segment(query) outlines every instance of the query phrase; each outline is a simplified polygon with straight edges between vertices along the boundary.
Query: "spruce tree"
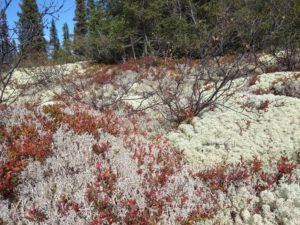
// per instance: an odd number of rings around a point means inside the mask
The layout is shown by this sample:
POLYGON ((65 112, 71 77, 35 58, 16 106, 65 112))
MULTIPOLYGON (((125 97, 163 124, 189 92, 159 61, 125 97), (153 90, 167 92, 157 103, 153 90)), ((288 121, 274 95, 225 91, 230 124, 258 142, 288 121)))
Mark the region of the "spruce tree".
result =
POLYGON ((8 30, 7 20, 5 11, 0 9, 1 10, 0 13, 0 56, 2 60, 9 61, 11 58, 11 53, 9 37, 8 30))
POLYGON ((90 17, 88 23, 88 53, 91 58, 99 62, 106 63, 112 63, 114 62, 113 58, 116 56, 116 52, 114 52, 112 48, 112 44, 113 42, 107 38, 107 32, 105 32, 105 22, 104 18, 105 16, 102 7, 102 3, 100 2, 96 2, 93 10, 90 11, 90 17))
POLYGON ((86 12, 87 20, 89 21, 91 18, 92 11, 95 10, 95 1, 93 0, 88 0, 87 5, 86 12))
POLYGON ((66 54, 67 55, 71 55, 71 42, 70 38, 69 29, 67 23, 64 23, 63 28, 63 47, 66 54))
POLYGON ((44 37, 43 26, 42 20, 38 8, 36 0, 23 0, 21 4, 20 3, 21 12, 18 13, 19 19, 18 27, 19 29, 19 37, 20 49, 23 53, 23 51, 28 51, 27 56, 31 57, 35 57, 46 56, 47 51, 46 50, 46 41, 44 37))
POLYGON ((52 50, 52 57, 53 59, 57 59, 59 54, 60 48, 60 43, 58 38, 57 31, 54 19, 52 19, 50 31, 50 40, 49 42, 51 46, 52 50))
POLYGON ((11 52, 12 56, 12 60, 16 59, 16 58, 18 54, 18 50, 17 45, 15 39, 13 39, 11 46, 12 54, 11 52))
POLYGON ((74 53, 80 57, 82 57, 85 55, 86 43, 85 45, 87 30, 87 23, 86 12, 85 1, 83 0, 76 0, 76 8, 75 15, 74 40, 74 53))

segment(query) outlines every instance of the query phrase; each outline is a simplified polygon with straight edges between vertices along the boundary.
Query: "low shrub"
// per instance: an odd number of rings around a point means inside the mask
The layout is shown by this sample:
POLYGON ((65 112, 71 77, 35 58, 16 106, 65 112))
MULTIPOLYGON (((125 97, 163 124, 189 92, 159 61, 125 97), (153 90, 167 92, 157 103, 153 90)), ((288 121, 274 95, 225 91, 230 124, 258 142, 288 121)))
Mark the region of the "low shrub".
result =
POLYGON ((1 137, 3 144, 4 148, 2 151, 6 153, 6 157, 2 158, 0 161, 0 194, 5 198, 11 198, 15 196, 14 190, 17 186, 19 182, 18 178, 19 174, 27 165, 27 161, 30 159, 41 161, 48 157, 51 153, 51 145, 53 132, 51 122, 47 121, 42 115, 35 116, 27 116, 27 120, 19 125, 15 125, 6 127, 1 129, 1 137), (39 127, 33 124, 38 122, 39 127))

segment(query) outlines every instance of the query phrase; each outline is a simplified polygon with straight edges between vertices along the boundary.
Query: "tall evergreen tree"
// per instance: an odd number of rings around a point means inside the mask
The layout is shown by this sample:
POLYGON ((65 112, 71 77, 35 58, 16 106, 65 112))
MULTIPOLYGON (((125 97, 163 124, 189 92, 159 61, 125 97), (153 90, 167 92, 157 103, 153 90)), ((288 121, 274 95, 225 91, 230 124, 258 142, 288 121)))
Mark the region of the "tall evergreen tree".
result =
POLYGON ((74 40, 74 53, 80 57, 82 57, 85 55, 86 43, 85 45, 87 31, 87 27, 86 8, 85 1, 83 0, 76 0, 76 8, 75 15, 74 40))
POLYGON ((54 19, 52 19, 50 31, 50 42, 49 42, 52 48, 52 57, 53 59, 57 59, 59 54, 60 48, 60 43, 58 38, 57 31, 54 19))
POLYGON ((71 55, 71 42, 70 38, 69 29, 67 23, 64 23, 63 28, 63 46, 64 50, 67 55, 71 55))
MULTIPOLYGON (((156 0, 88 0, 87 5, 88 33, 88 53, 93 59, 103 62, 115 62, 127 57, 140 57, 147 54, 170 55, 177 57, 189 56, 202 58, 210 56, 238 53, 243 53, 247 51, 267 50, 275 53, 283 49, 289 49, 288 53, 296 52, 300 45, 300 25, 300 5, 299 0, 221 0, 170 0, 166 1, 156 0)), ((291 58, 284 62, 287 68, 292 68, 293 61, 297 60, 297 57, 291 58)))
POLYGON ((87 5, 86 12, 87 20, 89 21, 91 17, 92 11, 95 10, 95 1, 93 0, 88 0, 87 5))
MULTIPOLYGON (((99 62, 109 63, 113 63, 116 61, 115 58, 120 58, 120 48, 116 49, 114 45, 117 43, 113 40, 108 38, 108 34, 107 29, 108 25, 106 20, 106 16, 108 12, 104 10, 103 1, 98 1, 95 3, 94 10, 90 10, 90 16, 88 24, 88 53, 90 57, 99 62)), ((114 38, 116 37, 111 37, 114 38)))
POLYGON ((5 10, 1 9, 0 14, 0 56, 3 60, 8 61, 11 59, 11 51, 9 38, 7 20, 5 10))
POLYGON ((46 56, 47 51, 46 48, 46 41, 44 37, 43 27, 43 23, 38 8, 36 0, 23 0, 20 6, 22 12, 18 13, 19 19, 18 27, 19 29, 19 35, 20 51, 28 51, 28 56, 34 57, 37 56, 42 56, 40 55, 46 56))
POLYGON ((17 45, 15 40, 14 38, 11 45, 12 46, 11 50, 12 48, 12 59, 16 59, 16 58, 18 54, 18 50, 17 45))

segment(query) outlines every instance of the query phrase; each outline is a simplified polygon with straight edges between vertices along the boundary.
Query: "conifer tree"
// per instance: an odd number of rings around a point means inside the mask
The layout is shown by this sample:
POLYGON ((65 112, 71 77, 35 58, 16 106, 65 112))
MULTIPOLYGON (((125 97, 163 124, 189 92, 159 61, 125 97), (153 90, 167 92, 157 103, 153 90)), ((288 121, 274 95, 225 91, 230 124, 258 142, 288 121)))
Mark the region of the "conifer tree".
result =
POLYGON ((83 57, 85 54, 86 45, 85 40, 86 42, 87 27, 86 8, 85 1, 83 0, 76 0, 76 8, 75 15, 74 40, 74 53, 80 57, 83 57))
POLYGON ((69 29, 67 23, 64 23, 63 28, 63 46, 64 50, 67 55, 71 55, 71 42, 70 38, 69 29))
POLYGON ((18 50, 17 45, 15 40, 14 38, 11 44, 12 48, 11 46, 12 53, 11 51, 12 56, 12 60, 16 59, 16 58, 18 54, 18 50))
POLYGON ((19 19, 18 27, 19 29, 19 35, 20 51, 28 51, 28 56, 34 57, 39 56, 46 56, 47 51, 46 50, 46 41, 44 37, 43 27, 43 23, 38 8, 36 0, 23 0, 21 4, 20 3, 21 12, 18 13, 19 19))
POLYGON ((103 9, 103 7, 102 2, 96 2, 94 6, 94 10, 90 10, 90 17, 88 23, 88 53, 91 58, 99 62, 112 63, 114 62, 114 58, 117 54, 113 50, 113 41, 108 39, 106 30, 105 26, 107 26, 104 21, 105 13, 103 9))
POLYGON ((93 0, 88 0, 87 4, 86 13, 88 22, 91 18, 92 11, 95 9, 95 1, 93 0))
POLYGON ((53 59, 57 59, 59 54, 60 48, 60 43, 58 38, 57 31, 54 19, 52 19, 50 31, 50 40, 49 42, 52 48, 52 57, 53 59))
POLYGON ((7 61, 11 59, 11 53, 9 37, 8 30, 7 20, 5 11, 0 9, 1 10, 0 13, 0 57, 6 60, 7 61))

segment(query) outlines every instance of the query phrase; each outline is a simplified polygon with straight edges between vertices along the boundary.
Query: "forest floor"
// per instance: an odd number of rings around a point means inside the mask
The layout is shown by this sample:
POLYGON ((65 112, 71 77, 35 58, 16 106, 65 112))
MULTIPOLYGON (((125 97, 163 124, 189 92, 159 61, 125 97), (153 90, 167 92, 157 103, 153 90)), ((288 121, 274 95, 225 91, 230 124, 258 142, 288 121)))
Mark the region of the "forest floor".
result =
MULTIPOLYGON (((160 84, 169 85, 181 75, 183 63, 175 61, 157 65, 131 61, 120 65, 95 65, 87 63, 79 63, 19 70, 15 72, 14 81, 5 94, 17 100, 0 108, 0 138, 0 224, 185 224, 271 224, 300 225, 300 72, 278 72, 266 73, 257 70, 248 76, 234 79, 232 88, 223 93, 226 98, 214 103, 198 115, 190 117, 175 126, 165 114, 165 105, 159 103, 158 89, 160 84), (170 80, 156 79, 162 74, 170 80)), ((193 87, 188 80, 182 91, 189 94, 193 87)), ((189 68, 189 74, 197 73, 196 61, 189 68)))

